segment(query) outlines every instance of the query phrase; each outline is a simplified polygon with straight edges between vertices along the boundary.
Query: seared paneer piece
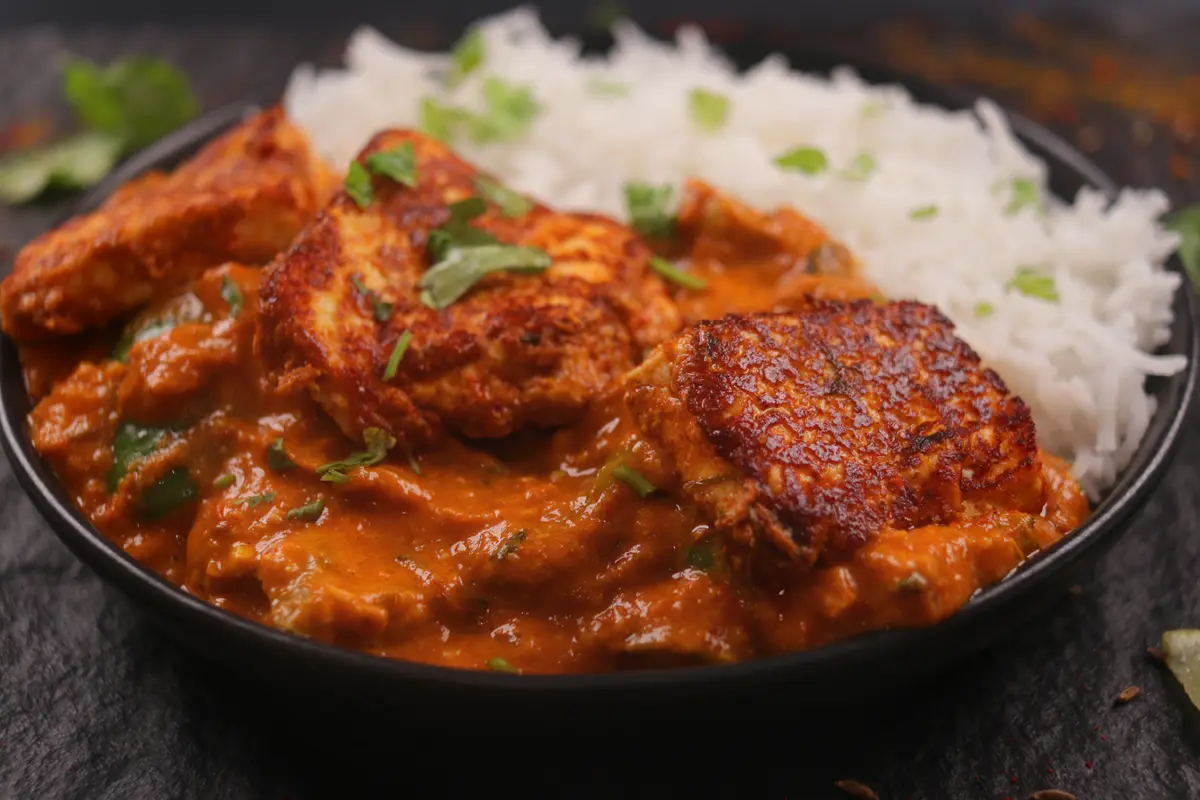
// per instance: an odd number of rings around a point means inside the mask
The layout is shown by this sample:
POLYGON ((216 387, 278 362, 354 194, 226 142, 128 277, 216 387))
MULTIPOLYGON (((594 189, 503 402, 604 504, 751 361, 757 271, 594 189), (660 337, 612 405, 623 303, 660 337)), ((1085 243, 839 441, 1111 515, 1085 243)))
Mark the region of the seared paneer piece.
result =
POLYGON ((300 130, 276 107, 251 118, 211 143, 170 174, 152 173, 120 189, 96 211, 76 218, 30 242, 17 256, 12 274, 0 284, 0 302, 4 331, 18 340, 36 340, 70 334, 105 325, 144 304, 171 293, 210 267, 229 261, 261 265, 285 248, 326 201, 335 180, 300 130))
POLYGON ((813 301, 800 313, 750 315, 700 323, 661 347, 629 376, 626 400, 644 437, 674 465, 681 494, 698 505, 735 544, 760 550, 764 546, 802 565, 844 558, 884 530, 953 523, 963 515, 996 508, 1038 514, 1045 503, 1045 484, 1029 410, 954 332, 952 324, 933 307, 913 302, 813 301))
POLYGON ((559 213, 503 187, 433 139, 407 130, 377 134, 349 169, 347 187, 270 268, 264 287, 260 347, 282 391, 309 391, 349 438, 360 439, 366 428, 383 428, 410 449, 430 445, 446 431, 477 438, 503 437, 525 428, 564 425, 576 420, 600 391, 633 367, 645 351, 676 332, 680 319, 659 278, 648 270, 650 251, 628 228, 601 216, 559 213))

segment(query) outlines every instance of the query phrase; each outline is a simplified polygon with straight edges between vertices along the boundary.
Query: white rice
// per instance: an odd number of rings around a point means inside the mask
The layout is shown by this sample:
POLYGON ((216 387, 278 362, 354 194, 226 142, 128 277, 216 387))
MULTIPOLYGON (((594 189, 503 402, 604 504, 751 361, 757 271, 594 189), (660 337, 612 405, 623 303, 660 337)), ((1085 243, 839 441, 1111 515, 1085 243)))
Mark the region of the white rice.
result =
POLYGON ((1014 178, 1030 178, 1045 190, 1045 167, 1014 139, 1000 110, 981 100, 976 115, 916 104, 901 87, 867 85, 845 68, 828 79, 793 71, 776 55, 741 75, 694 29, 682 30, 673 46, 655 42, 628 23, 616 26, 617 46, 606 59, 582 58, 576 41, 550 39, 532 10, 519 9, 480 23, 486 53, 483 66, 452 91, 442 85, 449 57, 403 49, 369 28, 357 31, 348 44, 345 69, 317 72, 307 65, 295 70, 284 105, 332 162, 345 165, 372 134, 387 127, 417 127, 423 97, 479 109, 485 75, 529 86, 542 109, 527 134, 515 141, 484 144, 455 143, 463 155, 508 181, 514 187, 562 208, 594 210, 625 218, 622 186, 632 180, 675 183, 697 176, 763 209, 789 204, 818 220, 859 255, 869 278, 894 298, 914 298, 937 305, 958 324, 959 332, 1032 408, 1041 445, 1073 462, 1076 475, 1094 497, 1111 485, 1136 448, 1156 408, 1143 388, 1147 375, 1169 375, 1185 367, 1183 358, 1150 355, 1169 335, 1172 296, 1181 279, 1162 267, 1179 242, 1156 221, 1169 206, 1162 192, 1125 190, 1110 208, 1098 193, 1084 190, 1068 205, 1050 199, 1043 213, 1033 206, 1009 215, 1014 178), (696 86, 721 93, 732 101, 726 126, 713 133, 699 131, 689 113, 688 94, 696 86), (832 168, 817 176, 779 170, 772 159, 798 146, 817 147, 827 155, 832 168), (1005 288, 1018 269, 1032 266, 1053 277, 1061 301, 1052 303, 1005 288), (866 180, 850 181, 838 173, 862 152, 878 165, 866 180), (629 93, 615 97, 595 91, 598 80, 629 85, 629 93), (911 211, 936 204, 936 217, 913 220, 911 211), (981 302, 995 308, 989 316, 976 315, 981 302))

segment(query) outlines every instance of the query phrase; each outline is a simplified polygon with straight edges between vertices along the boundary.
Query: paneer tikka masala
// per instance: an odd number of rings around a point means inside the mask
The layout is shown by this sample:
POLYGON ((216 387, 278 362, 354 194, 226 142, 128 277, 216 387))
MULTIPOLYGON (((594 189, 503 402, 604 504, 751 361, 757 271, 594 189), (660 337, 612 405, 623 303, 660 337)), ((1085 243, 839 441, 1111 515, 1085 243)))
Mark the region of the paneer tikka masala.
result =
POLYGON ((791 209, 761 212, 694 180, 667 214, 645 213, 628 225, 602 216, 557 211, 473 167, 436 140, 412 131, 382 131, 341 176, 317 157, 303 134, 275 107, 239 125, 169 174, 148 174, 101 206, 28 244, 0 289, 4 331, 19 342, 30 397, 29 435, 89 520, 126 553, 188 592, 234 614, 344 648, 452 667, 538 673, 589 672, 726 662, 809 648, 875 629, 933 624, 1081 523, 1090 507, 1065 463, 1039 449, 1029 410, 956 334, 935 307, 884 298, 862 275, 854 256, 818 224, 791 209))

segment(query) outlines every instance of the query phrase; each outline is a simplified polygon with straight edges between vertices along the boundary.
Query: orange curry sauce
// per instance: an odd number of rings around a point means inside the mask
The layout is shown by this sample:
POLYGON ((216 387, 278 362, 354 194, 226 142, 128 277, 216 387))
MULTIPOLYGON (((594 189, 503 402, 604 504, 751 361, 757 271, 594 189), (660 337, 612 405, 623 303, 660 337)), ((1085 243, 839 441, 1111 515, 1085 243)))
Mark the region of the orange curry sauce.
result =
MULTIPOLYGON (((259 270, 228 264, 208 272, 185 292, 141 315, 176 321, 171 331, 129 345, 126 363, 108 357, 112 343, 24 347, 27 386, 38 405, 30 417, 31 437, 94 524, 133 557, 200 598, 239 615, 320 640, 392 657, 457 667, 555 673, 728 661, 814 646, 877 628, 927 625, 949 616, 982 587, 999 580, 1036 550, 1051 544, 1085 518, 1089 505, 1062 462, 1045 455, 1048 500, 1042 515, 985 514, 969 524, 883 531, 844 563, 824 564, 783 591, 763 592, 736 579, 716 552, 692 548, 705 524, 698 513, 659 491, 644 498, 608 473, 617 457, 659 487, 673 480, 659 457, 638 438, 617 390, 596 402, 588 417, 572 428, 487 443, 451 441, 414 459, 395 449, 382 462, 348 469, 345 483, 320 481, 316 468, 358 450, 314 404, 274 393, 254 350, 259 270), (113 460, 117 450, 139 454, 124 470, 113 460)), ((710 282, 706 292, 677 291, 688 321, 738 311, 787 307, 799 292, 841 297, 872 296, 874 289, 856 277, 850 256, 794 211, 741 218, 729 207, 724 223, 695 230, 687 267, 710 282), (799 250, 829 264, 798 267, 799 250)), ((693 186, 692 205, 681 210, 680 226, 699 226, 711 206, 693 186)))

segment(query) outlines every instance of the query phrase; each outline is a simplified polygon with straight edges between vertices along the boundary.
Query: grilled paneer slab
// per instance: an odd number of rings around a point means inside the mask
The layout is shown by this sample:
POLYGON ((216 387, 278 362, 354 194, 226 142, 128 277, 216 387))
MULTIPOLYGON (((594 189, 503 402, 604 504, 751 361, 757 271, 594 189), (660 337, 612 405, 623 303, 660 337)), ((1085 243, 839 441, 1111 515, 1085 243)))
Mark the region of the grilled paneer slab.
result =
POLYGON ((885 528, 905 529, 950 523, 985 508, 1038 514, 1045 503, 1045 484, 1029 410, 953 331, 953 325, 935 308, 912 302, 812 301, 804 312, 727 317, 698 324, 660 348, 628 377, 626 400, 644 437, 673 463, 682 493, 699 505, 735 543, 755 547, 763 544, 803 565, 847 556, 885 528))
POLYGON ((102 325, 189 282, 209 267, 228 261, 262 265, 285 247, 326 202, 335 180, 313 150, 304 134, 276 107, 251 118, 218 139, 170 174, 153 174, 127 185, 93 213, 80 216, 32 241, 17 256, 13 272, 0 286, 3 331, 20 340, 35 340, 74 333, 102 325))
POLYGON ((644 351, 676 332, 680 316, 658 277, 648 271, 649 250, 625 227, 600 216, 558 213, 503 189, 435 140, 407 130, 377 134, 356 161, 373 172, 368 196, 339 193, 289 250, 272 264, 264 286, 260 351, 276 371, 281 391, 310 391, 348 437, 359 439, 366 428, 384 428, 410 449, 428 445, 447 429, 470 437, 501 437, 526 427, 568 424, 580 415, 597 392, 635 365, 644 351), (541 270, 499 270, 468 283, 465 293, 448 303, 423 302, 420 283, 432 263, 430 241, 446 234, 450 222, 459 236, 536 249, 545 255, 541 270), (467 221, 455 217, 449 206, 483 196, 490 199, 482 213, 467 221), (380 160, 412 166, 403 183, 385 174, 380 160))

